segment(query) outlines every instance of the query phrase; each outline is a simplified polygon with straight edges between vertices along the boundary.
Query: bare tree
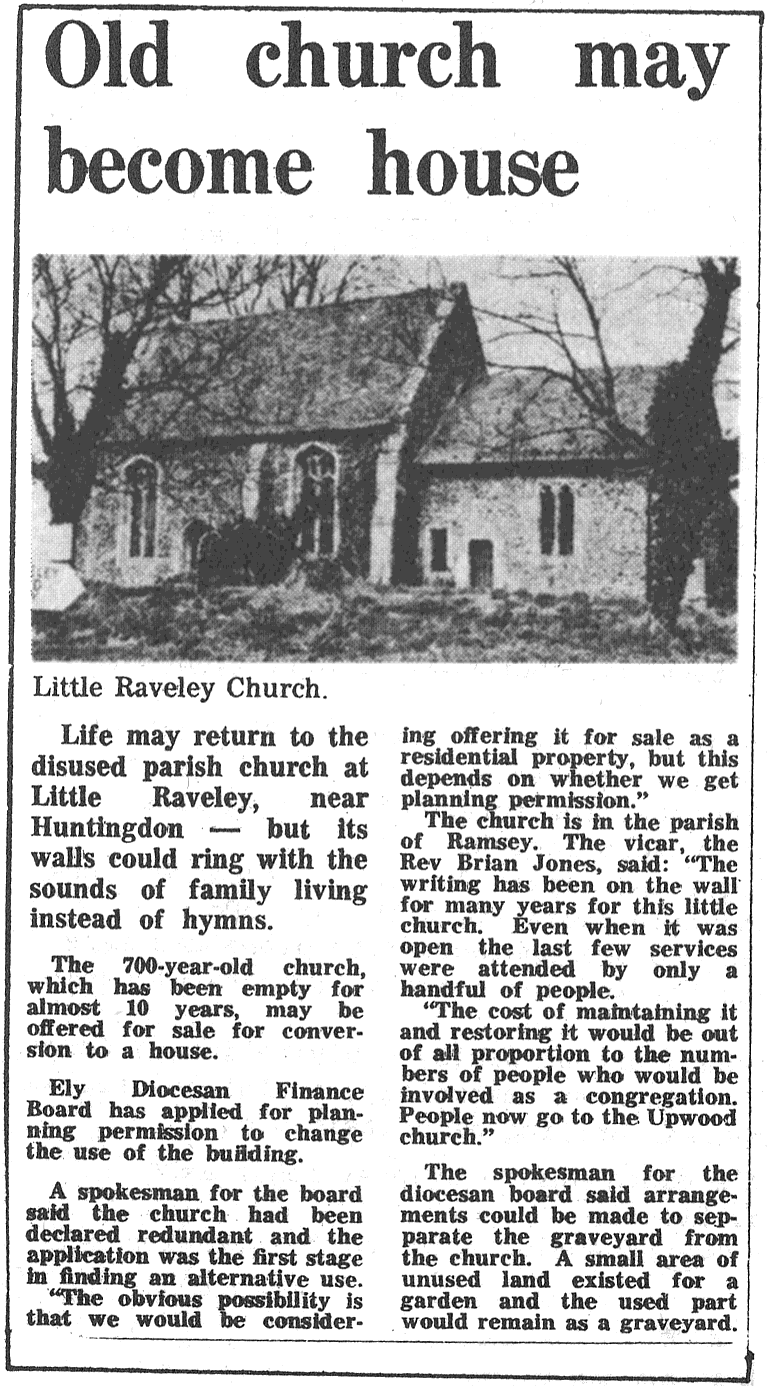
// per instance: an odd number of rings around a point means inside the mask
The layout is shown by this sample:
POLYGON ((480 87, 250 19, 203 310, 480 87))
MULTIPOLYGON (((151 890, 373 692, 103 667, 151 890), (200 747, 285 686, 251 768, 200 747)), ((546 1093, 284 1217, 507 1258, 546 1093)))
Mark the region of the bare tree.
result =
POLYGON ((275 287, 280 306, 287 308, 318 305, 342 301, 350 289, 354 289, 361 262, 356 258, 341 263, 325 254, 283 256, 276 279, 275 287))
POLYGON ((690 264, 628 262, 621 282, 599 286, 587 263, 571 257, 558 257, 501 273, 510 305, 486 311, 495 328, 495 347, 525 344, 532 360, 538 354, 541 379, 564 381, 587 415, 621 455, 650 465, 650 534, 648 550, 648 596, 653 613, 673 628, 695 559, 708 544, 708 553, 722 546, 723 535, 732 535, 731 487, 737 452, 724 441, 715 401, 715 383, 722 360, 739 342, 732 319, 734 300, 740 282, 736 260, 707 257, 690 264), (616 349, 618 336, 625 327, 625 296, 640 289, 655 306, 661 327, 682 310, 695 324, 684 358, 664 365, 659 371, 651 406, 644 419, 632 416, 622 403, 616 349))
MULTIPOLYGON (((361 261, 315 256, 59 256, 39 255, 34 262, 33 281, 35 302, 33 322, 34 356, 32 408, 39 449, 34 471, 47 487, 54 522, 77 523, 95 481, 98 447, 127 405, 158 385, 140 367, 143 355, 157 338, 157 330, 172 323, 189 323, 202 318, 252 314, 265 308, 285 308, 335 302, 364 290, 368 282, 361 261)), ((174 387, 180 402, 188 391, 203 388, 199 372, 187 371, 183 352, 169 353, 161 388, 174 387)), ((237 350, 237 339, 219 335, 216 358, 206 359, 208 375, 227 368, 227 350, 237 350)))
POLYGON ((102 256, 76 257, 39 255, 33 264, 35 303, 33 326, 35 352, 32 397, 33 418, 43 458, 35 468, 48 489, 54 522, 77 521, 94 484, 97 446, 138 385, 131 372, 141 349, 154 329, 171 320, 188 321, 195 312, 213 308, 242 288, 242 261, 230 262, 224 274, 187 256, 102 256))
POLYGON ((655 452, 650 502, 648 569, 648 593, 652 609, 668 626, 675 626, 688 578, 697 555, 703 552, 720 570, 718 590, 712 594, 719 605, 732 606, 736 598, 737 527, 733 523, 731 494, 733 451, 725 445, 714 396, 714 383, 722 358, 735 342, 727 338, 731 301, 741 283, 736 259, 703 258, 699 263, 700 280, 705 292, 703 308, 684 359, 665 368, 659 376, 648 420, 649 435, 655 452))

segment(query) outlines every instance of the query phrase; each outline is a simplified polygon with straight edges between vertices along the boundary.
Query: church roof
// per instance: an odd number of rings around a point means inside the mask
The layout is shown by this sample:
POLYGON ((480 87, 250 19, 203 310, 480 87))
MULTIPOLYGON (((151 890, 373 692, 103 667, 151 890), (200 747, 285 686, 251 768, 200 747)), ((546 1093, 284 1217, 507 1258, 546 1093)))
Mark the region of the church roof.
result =
MULTIPOLYGON (((544 369, 508 369, 470 388, 446 413, 420 460, 425 466, 470 466, 503 462, 513 468, 554 459, 565 462, 594 461, 637 465, 637 451, 618 442, 592 415, 567 381, 559 378, 544 369)), ((657 369, 631 366, 617 371, 615 381, 616 400, 619 417, 629 427, 642 433, 657 377, 657 369)))
POLYGON ((110 430, 107 444, 126 444, 268 437, 389 426, 405 416, 447 319, 456 312, 472 313, 464 285, 451 285, 443 289, 425 288, 406 293, 263 314, 176 325, 151 337, 131 381, 128 402, 110 430))
MULTIPOLYGON (((514 472, 528 465, 561 464, 588 469, 589 464, 629 470, 646 466, 639 449, 614 437, 605 425, 598 423, 568 381, 543 368, 514 369, 510 367, 472 386, 447 410, 419 459, 422 466, 461 468, 503 465, 514 472)), ((619 419, 631 430, 643 436, 659 372, 659 367, 625 366, 614 371, 615 402, 619 419)), ((731 434, 735 416, 732 399, 724 387, 717 389, 717 405, 725 434, 731 434)), ((585 379, 591 388, 599 384, 595 372, 585 379)))

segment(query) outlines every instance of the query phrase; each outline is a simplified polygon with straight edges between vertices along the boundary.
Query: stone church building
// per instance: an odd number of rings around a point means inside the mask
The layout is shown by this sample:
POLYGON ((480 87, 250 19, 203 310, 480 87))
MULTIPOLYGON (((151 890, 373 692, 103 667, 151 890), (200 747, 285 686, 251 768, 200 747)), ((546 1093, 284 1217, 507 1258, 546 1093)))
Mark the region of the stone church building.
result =
MULTIPOLYGON (((645 590, 648 507, 648 470, 622 455, 590 418, 565 383, 540 370, 511 370, 489 375, 467 289, 455 285, 338 304, 176 326, 153 338, 140 365, 140 383, 101 446, 97 479, 75 535, 75 564, 82 577, 137 588, 195 570, 205 535, 240 517, 292 516, 300 552, 307 562, 335 557, 348 572, 378 584, 419 583, 471 588, 643 597, 645 590)), ((625 420, 641 428, 650 402, 655 372, 635 367, 617 372, 619 407, 625 420)))

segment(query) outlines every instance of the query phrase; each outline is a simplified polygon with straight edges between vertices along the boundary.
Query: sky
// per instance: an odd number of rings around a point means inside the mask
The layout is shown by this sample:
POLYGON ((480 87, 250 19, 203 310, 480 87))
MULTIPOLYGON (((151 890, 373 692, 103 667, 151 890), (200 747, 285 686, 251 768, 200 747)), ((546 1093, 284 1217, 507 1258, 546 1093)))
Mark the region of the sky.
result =
MULTIPOLYGON (((579 257, 578 262, 603 322, 609 357, 614 364, 660 364, 683 357, 700 314, 701 298, 699 286, 684 279, 680 271, 695 271, 696 260, 594 259, 579 257)), ((550 310, 554 293, 564 326, 575 331, 584 326, 583 312, 575 312, 573 291, 558 292, 558 281, 536 280, 533 298, 518 277, 530 270, 537 273, 551 265, 550 260, 513 257, 466 257, 402 258, 401 267, 414 284, 461 281, 467 284, 485 346, 495 360, 520 364, 544 364, 542 342, 507 335, 509 326, 486 314, 514 312, 526 294, 529 304, 550 310)))
MULTIPOLYGON (((552 260, 493 256, 402 258, 386 266, 398 289, 459 281, 466 282, 489 366, 562 366, 562 356, 541 336, 529 334, 503 317, 527 310, 551 320, 557 314, 581 365, 596 365, 598 360, 584 310, 573 289, 556 279, 528 277, 548 272, 552 260)), ((665 260, 578 257, 578 265, 600 319, 607 356, 611 366, 643 365, 656 366, 684 358, 702 309, 702 287, 693 276, 698 264, 694 258, 665 260)), ((738 349, 727 353, 720 368, 716 394, 722 426, 728 436, 737 431, 738 349)), ((736 329, 738 305, 734 303, 731 318, 736 329)))

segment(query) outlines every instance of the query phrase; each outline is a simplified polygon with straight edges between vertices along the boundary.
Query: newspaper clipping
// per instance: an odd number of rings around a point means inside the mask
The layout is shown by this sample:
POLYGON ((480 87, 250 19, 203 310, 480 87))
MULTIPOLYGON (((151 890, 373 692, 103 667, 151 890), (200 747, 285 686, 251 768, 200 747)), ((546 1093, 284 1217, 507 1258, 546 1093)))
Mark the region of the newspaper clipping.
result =
POLYGON ((12 408, 8 890, 5 947, 7 1371, 749 1382, 762 1305, 751 1267, 751 1190, 753 734, 762 15, 752 10, 9 5, 3 32, 16 58, 16 215, 7 268, 12 408))

